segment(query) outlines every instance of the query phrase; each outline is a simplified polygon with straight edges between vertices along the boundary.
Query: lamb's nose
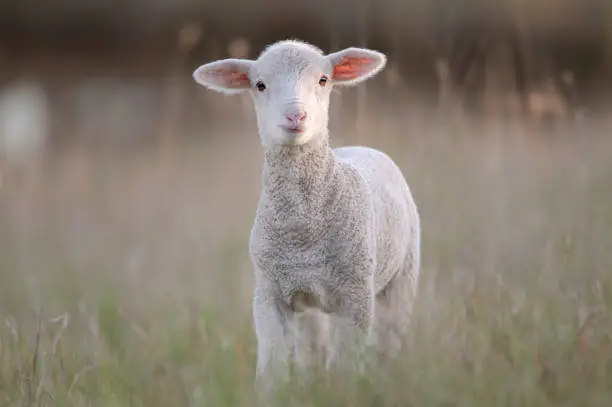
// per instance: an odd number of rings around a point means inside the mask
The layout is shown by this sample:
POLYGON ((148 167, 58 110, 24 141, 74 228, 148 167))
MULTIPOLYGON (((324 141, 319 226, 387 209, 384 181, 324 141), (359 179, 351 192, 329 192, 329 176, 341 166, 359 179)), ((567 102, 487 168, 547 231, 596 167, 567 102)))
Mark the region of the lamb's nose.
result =
POLYGON ((297 109, 289 111, 285 114, 286 119, 290 122, 296 124, 298 124, 306 119, 307 115, 306 111, 305 111, 301 109, 297 109))

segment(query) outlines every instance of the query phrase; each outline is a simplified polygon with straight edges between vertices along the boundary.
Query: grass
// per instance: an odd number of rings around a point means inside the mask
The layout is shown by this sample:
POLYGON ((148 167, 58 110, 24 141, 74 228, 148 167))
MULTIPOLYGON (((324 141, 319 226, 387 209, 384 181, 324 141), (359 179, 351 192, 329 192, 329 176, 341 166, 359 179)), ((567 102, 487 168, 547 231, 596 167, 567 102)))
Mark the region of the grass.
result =
MULTIPOLYGON (((255 345, 250 316, 251 279, 247 251, 248 232, 257 197, 259 169, 257 139, 188 147, 165 173, 157 173, 154 159, 143 153, 112 160, 106 156, 90 165, 94 187, 75 187, 67 156, 30 186, 8 181, 0 192, 0 406, 252 406, 255 345), (238 156, 245 169, 228 168, 228 158, 238 156)), ((597 138, 562 140, 539 150, 536 140, 523 143, 514 137, 497 143, 453 133, 419 131, 403 140, 371 139, 370 145, 387 149, 405 171, 422 211, 424 268, 412 329, 405 339, 404 352, 394 365, 369 377, 322 375, 309 387, 283 389, 277 406, 608 406, 612 400, 612 205, 612 156, 609 142, 597 138)))

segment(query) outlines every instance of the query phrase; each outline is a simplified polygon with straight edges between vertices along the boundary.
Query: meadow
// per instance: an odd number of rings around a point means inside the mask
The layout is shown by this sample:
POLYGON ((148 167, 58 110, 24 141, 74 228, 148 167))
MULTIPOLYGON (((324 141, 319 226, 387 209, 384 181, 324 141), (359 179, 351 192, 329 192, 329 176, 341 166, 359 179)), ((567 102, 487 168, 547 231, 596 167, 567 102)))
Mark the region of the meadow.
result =
MULTIPOLYGON (((0 406, 201 406, 254 406, 253 377, 256 349, 251 317, 252 278, 248 254, 248 235, 258 196, 261 154, 252 118, 198 129, 202 137, 189 137, 164 154, 155 148, 69 148, 56 153, 29 172, 4 173, 0 190, 0 406)), ((608 128, 586 122, 570 130, 539 135, 519 125, 503 126, 498 123, 432 123, 418 114, 372 114, 366 118, 347 115, 331 130, 335 145, 364 144, 383 149, 401 166, 421 210, 423 233, 423 264, 414 319, 402 354, 392 366, 368 377, 339 377, 322 373, 309 388, 290 387, 279 394, 277 406, 437 406, 452 407, 507 406, 609 406, 612 401, 612 146, 608 128)))

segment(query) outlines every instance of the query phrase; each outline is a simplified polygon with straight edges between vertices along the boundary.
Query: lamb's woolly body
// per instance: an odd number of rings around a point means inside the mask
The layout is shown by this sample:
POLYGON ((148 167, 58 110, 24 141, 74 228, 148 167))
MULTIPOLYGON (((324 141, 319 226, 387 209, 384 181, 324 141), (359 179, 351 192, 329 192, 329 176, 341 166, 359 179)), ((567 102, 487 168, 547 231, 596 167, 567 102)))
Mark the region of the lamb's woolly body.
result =
POLYGON ((367 339, 375 338, 382 353, 393 355, 399 348, 399 338, 408 325, 416 290, 420 264, 420 229, 418 212, 410 191, 400 170, 385 153, 366 147, 330 148, 327 126, 330 88, 316 85, 323 74, 334 85, 352 85, 377 73, 385 65, 384 55, 370 50, 351 48, 326 56, 316 48, 298 41, 285 41, 268 46, 256 61, 240 60, 217 61, 198 68, 194 75, 199 82, 213 89, 230 92, 249 89, 259 80, 271 86, 264 92, 253 91, 260 135, 264 149, 261 195, 250 239, 250 252, 255 271, 253 313, 258 344, 257 374, 260 378, 273 367, 285 368, 293 352, 298 362, 309 363, 314 357, 311 352, 318 344, 326 348, 328 366, 336 362, 345 362, 349 343, 363 346, 367 339), (308 113, 303 133, 289 135, 279 129, 285 117, 284 108, 289 105, 299 107, 308 113), (330 339, 328 328, 335 334, 330 339))
POLYGON ((301 153, 283 149, 265 154, 262 193, 251 238, 251 256, 261 277, 270 280, 277 285, 278 295, 290 306, 297 292, 311 294, 326 313, 337 312, 335 293, 341 292, 351 279, 368 278, 374 268, 374 292, 379 294, 405 263, 418 265, 418 253, 410 249, 419 240, 419 223, 417 210, 407 185, 399 169, 385 153, 366 147, 346 147, 333 150, 326 143, 301 153))

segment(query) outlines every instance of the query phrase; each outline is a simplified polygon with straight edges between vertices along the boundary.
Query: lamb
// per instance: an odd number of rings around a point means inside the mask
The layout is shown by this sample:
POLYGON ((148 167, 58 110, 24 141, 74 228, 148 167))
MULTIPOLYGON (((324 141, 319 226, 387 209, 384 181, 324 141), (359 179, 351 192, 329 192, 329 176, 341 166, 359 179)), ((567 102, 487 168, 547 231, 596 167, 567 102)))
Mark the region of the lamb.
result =
POLYGON ((254 270, 253 317, 258 346, 255 381, 265 386, 272 385, 273 372, 286 377, 291 360, 302 366, 313 363, 319 354, 328 368, 347 366, 353 359, 351 353, 375 344, 382 356, 393 357, 400 349, 400 337, 407 329, 416 295, 420 266, 420 216, 410 190, 399 168, 386 153, 367 147, 331 148, 328 131, 328 111, 332 87, 355 85, 377 74, 386 65, 386 55, 373 50, 352 47, 326 55, 313 45, 297 40, 284 40, 268 46, 256 60, 240 59, 223 59, 199 66, 193 74, 195 81, 209 89, 227 94, 249 91, 253 98, 264 158, 260 199, 250 237, 249 251, 254 270))

